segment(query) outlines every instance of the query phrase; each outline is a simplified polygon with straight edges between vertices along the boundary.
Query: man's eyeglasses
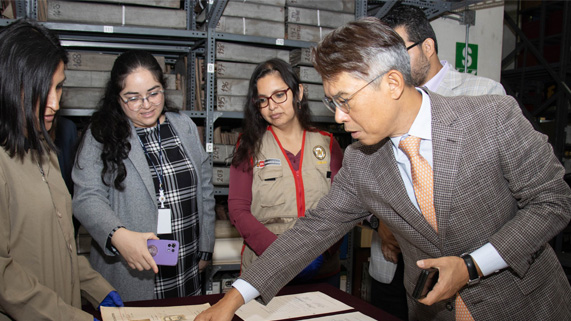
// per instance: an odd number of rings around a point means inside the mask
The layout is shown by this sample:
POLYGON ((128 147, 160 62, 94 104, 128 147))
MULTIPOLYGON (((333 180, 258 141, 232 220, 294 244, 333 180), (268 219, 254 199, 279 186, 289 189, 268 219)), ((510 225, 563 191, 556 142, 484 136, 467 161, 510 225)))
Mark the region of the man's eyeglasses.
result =
POLYGON ((406 48, 407 51, 420 44, 425 40, 427 39, 423 39, 423 40, 418 41, 407 47, 406 48))
POLYGON ((125 99, 126 100, 121 99, 127 106, 130 110, 135 112, 140 110, 144 105, 144 101, 147 100, 151 105, 156 106, 162 103, 164 95, 164 90, 160 90, 158 91, 154 91, 149 93, 147 97, 132 97, 125 99))
POLYGON ((287 91, 291 89, 289 88, 286 89, 274 92, 272 95, 268 96, 259 95, 258 97, 254 99, 254 104, 259 105, 257 106, 261 109, 265 108, 269 106, 269 101, 272 100, 275 104, 280 104, 284 102, 288 99, 287 95, 287 91))
POLYGON ((342 98, 339 94, 332 97, 332 98, 324 96, 322 100, 327 108, 334 114, 337 108, 347 114, 350 112, 350 107, 348 103, 355 95, 375 81, 386 73, 382 73, 369 82, 351 95, 347 98, 342 98))

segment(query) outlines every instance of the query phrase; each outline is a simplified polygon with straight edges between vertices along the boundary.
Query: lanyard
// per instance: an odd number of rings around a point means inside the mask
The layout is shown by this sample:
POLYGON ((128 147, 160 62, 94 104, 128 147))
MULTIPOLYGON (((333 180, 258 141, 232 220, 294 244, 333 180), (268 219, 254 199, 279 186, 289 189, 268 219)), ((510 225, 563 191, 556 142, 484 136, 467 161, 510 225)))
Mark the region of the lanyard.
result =
POLYGON ((157 119, 157 132, 159 148, 158 153, 159 151, 159 170, 158 170, 148 152, 145 146, 137 134, 137 137, 146 156, 149 160, 158 178, 159 182, 159 201, 161 204, 161 208, 165 208, 164 203, 166 200, 165 193, 164 195, 163 180, 164 178, 162 168, 163 164, 162 159, 162 149, 161 145, 160 124, 159 119, 157 119))

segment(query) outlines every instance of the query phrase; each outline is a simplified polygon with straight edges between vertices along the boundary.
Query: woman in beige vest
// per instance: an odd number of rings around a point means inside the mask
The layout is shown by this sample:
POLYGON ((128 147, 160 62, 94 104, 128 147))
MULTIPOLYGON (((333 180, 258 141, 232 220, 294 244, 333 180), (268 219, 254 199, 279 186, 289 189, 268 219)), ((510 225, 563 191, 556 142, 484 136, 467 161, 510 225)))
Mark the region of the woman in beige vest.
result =
MULTIPOLYGON (((342 152, 338 143, 330 133, 317 130, 310 121, 311 115, 302 84, 290 65, 279 59, 271 59, 258 65, 251 77, 245 106, 242 133, 233 158, 230 172, 229 205, 229 213, 230 219, 244 239, 241 268, 242 272, 281 234, 293 226, 297 219, 305 216, 305 210, 315 207, 320 198, 328 192, 333 178, 341 166, 342 152)), ((309 282, 328 282, 339 287, 339 251, 340 241, 318 257, 293 280, 294 283, 309 282)))

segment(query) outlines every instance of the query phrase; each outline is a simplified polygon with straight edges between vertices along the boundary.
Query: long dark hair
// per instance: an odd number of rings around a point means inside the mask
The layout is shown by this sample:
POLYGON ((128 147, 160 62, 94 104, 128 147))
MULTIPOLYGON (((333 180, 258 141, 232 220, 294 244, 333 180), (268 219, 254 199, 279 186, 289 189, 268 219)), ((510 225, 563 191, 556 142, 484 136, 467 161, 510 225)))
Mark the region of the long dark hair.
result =
MULTIPOLYGON (((98 105, 97 111, 93 113, 89 127, 95 140, 102 144, 101 158, 103 165, 101 176, 102 182, 109 187, 111 182, 106 182, 105 174, 115 172, 115 178, 113 182, 114 187, 119 190, 125 189, 122 184, 127 174, 123 160, 127 158, 132 146, 128 141, 131 135, 131 125, 129 119, 125 114, 119 102, 120 93, 124 88, 126 77, 139 68, 143 68, 151 72, 154 78, 166 89, 166 84, 161 67, 151 53, 141 50, 131 50, 122 54, 116 59, 112 68, 110 78, 106 86, 104 94, 98 105)), ((168 102, 165 98, 165 105, 162 113, 179 111, 168 107, 168 102)), ((78 150, 81 151, 84 141, 83 137, 78 150)))
POLYGON ((302 128, 308 130, 312 130, 311 114, 305 94, 299 102, 297 99, 300 94, 299 89, 300 81, 290 64, 278 58, 274 58, 261 63, 255 69, 250 79, 248 91, 244 108, 244 115, 242 123, 242 132, 239 143, 232 160, 232 165, 238 166, 245 161, 257 155, 260 148, 261 139, 269 124, 262 116, 258 106, 255 101, 258 96, 257 84, 258 80, 272 73, 278 73, 291 90, 294 103, 293 104, 296 116, 302 128))
POLYGON ((41 164, 42 156, 51 150, 56 150, 48 132, 45 127, 44 116, 53 76, 60 63, 67 64, 68 58, 56 35, 46 28, 30 20, 19 20, 0 31, 0 143, 10 157, 17 157, 23 161, 28 146, 31 150, 33 157, 41 164))

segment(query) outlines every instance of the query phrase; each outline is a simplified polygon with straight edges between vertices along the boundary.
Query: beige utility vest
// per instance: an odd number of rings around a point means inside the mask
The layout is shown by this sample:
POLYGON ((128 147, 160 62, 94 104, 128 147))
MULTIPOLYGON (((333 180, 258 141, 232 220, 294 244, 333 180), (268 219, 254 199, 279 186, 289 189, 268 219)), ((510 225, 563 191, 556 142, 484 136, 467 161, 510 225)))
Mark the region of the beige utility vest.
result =
MULTIPOLYGON (((258 159, 253 159, 253 169, 252 196, 251 213, 272 232, 278 235, 291 228, 294 224, 297 218, 305 215, 305 210, 314 208, 322 197, 328 193, 331 185, 331 172, 330 168, 332 135, 330 133, 305 131, 301 152, 299 170, 295 172, 290 164, 289 160, 270 128, 262 137, 261 148, 258 159)), ((247 245, 242 252, 242 272, 257 256, 247 245)))

